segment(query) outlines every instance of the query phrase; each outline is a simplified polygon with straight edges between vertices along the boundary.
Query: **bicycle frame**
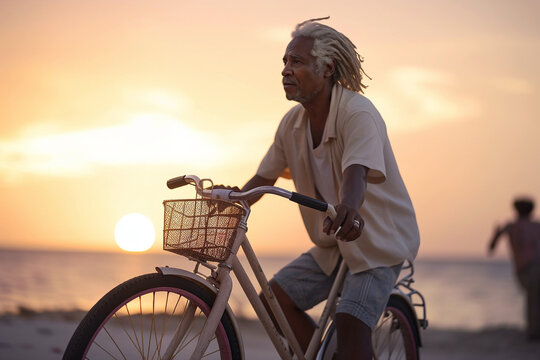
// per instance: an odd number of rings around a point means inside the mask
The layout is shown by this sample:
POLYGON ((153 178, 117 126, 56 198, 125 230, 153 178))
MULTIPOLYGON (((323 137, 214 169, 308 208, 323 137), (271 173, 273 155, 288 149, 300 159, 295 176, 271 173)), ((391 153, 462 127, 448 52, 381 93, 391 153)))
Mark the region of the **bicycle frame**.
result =
MULTIPOLYGON (((164 249, 186 256, 197 263, 191 272, 177 268, 163 267, 155 269, 161 274, 146 274, 132 278, 117 286, 105 295, 92 307, 76 329, 64 353, 64 359, 82 358, 90 354, 100 357, 105 353, 113 357, 119 354, 123 358, 130 358, 138 354, 144 358, 172 359, 184 351, 182 358, 196 359, 219 352, 222 358, 244 359, 244 354, 241 332, 228 304, 233 287, 231 275, 232 270, 280 357, 284 359, 320 360, 330 358, 338 350, 336 325, 328 321, 334 314, 338 297, 347 269, 344 260, 340 263, 325 306, 304 354, 275 296, 246 235, 250 209, 248 200, 257 198, 265 193, 271 193, 328 214, 332 220, 336 218, 335 211, 331 205, 310 197, 272 186, 256 187, 245 192, 228 189, 205 189, 196 176, 188 175, 168 180, 167 184, 170 189, 194 183, 201 198, 165 201, 164 232, 164 249), (241 247, 253 272, 248 276, 237 255, 241 247), (211 271, 199 272, 202 265, 211 271), (255 283, 260 284, 259 296, 255 283), (138 318, 134 323, 132 315, 138 318), (232 206, 231 202, 241 204, 232 206)), ((404 267, 411 272, 398 282, 373 332, 374 356, 389 357, 397 354, 410 360, 417 359, 420 341, 419 326, 426 328, 425 303, 421 294, 411 287, 413 267, 411 262, 404 267), (415 308, 421 306, 424 310, 423 319, 418 320, 415 308)))
MULTIPOLYGON (((281 358, 285 359, 314 360, 317 354, 331 315, 335 310, 336 301, 342 286, 347 270, 345 262, 340 260, 338 272, 331 289, 325 306, 305 354, 301 348, 272 290, 246 235, 247 229, 247 222, 250 212, 249 204, 246 199, 269 193, 281 196, 298 203, 327 213, 333 219, 336 215, 334 208, 330 205, 294 192, 271 186, 263 186, 241 193, 226 189, 203 189, 202 180, 195 176, 189 175, 169 180, 167 184, 170 189, 190 184, 195 185, 197 193, 204 198, 239 202, 245 210, 238 226, 229 256, 216 266, 209 264, 205 260, 194 259, 197 263, 192 278, 215 290, 216 298, 200 335, 191 359, 199 359, 205 351, 219 323, 224 311, 229 311, 228 302, 232 289, 231 270, 233 272, 281 358), (241 246, 251 269, 261 288, 261 292, 269 307, 267 310, 237 256, 241 246), (211 275, 205 279, 197 275, 199 264, 211 269, 211 275), (278 326, 282 332, 285 342, 278 331, 278 326), (271 315, 279 326, 274 325, 271 315)), ((413 270, 413 264, 409 262, 405 268, 410 268, 412 272, 397 283, 393 293, 405 299, 418 325, 424 328, 428 326, 425 314, 425 304, 423 296, 411 287, 413 270), (423 318, 419 321, 413 308, 419 306, 424 308, 423 318), (413 303, 412 295, 419 295, 422 303, 413 303)), ((185 331, 181 323, 173 336, 178 342, 173 340, 167 353, 173 355, 177 343, 182 339, 185 331)), ((177 275, 176 272, 161 268, 163 273, 177 275)))
MULTIPOLYGON (((346 274, 346 264, 342 262, 335 281, 331 290, 325 307, 322 313, 317 327, 307 350, 304 354, 274 294, 246 235, 247 228, 246 223, 250 211, 246 212, 238 228, 230 256, 224 261, 215 266, 197 260, 197 268, 200 264, 211 269, 212 274, 206 279, 192 273, 188 276, 193 280, 205 283, 207 287, 215 286, 217 290, 214 304, 208 317, 191 358, 199 359, 206 349, 219 323, 224 311, 229 311, 228 302, 232 289, 232 283, 230 272, 233 271, 239 283, 277 351, 282 359, 293 359, 288 347, 292 350, 296 359, 310 360, 315 358, 339 292, 346 274), (270 307, 270 313, 264 306, 244 267, 236 256, 241 246, 244 253, 261 289, 263 295, 270 307), (275 318, 288 344, 285 344, 272 320, 271 315, 275 318)), ((181 276, 187 276, 184 272, 178 272, 167 267, 158 269, 160 273, 181 276)), ((183 337, 182 329, 178 329, 173 337, 183 337)), ((168 349, 172 354, 175 349, 168 349)))

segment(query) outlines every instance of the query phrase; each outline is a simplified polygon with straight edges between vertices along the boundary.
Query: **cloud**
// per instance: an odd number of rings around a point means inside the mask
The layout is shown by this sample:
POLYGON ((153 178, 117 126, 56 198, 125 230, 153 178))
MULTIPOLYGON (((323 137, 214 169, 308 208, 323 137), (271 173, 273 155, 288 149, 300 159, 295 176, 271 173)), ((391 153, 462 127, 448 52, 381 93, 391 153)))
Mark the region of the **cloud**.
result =
POLYGON ((134 106, 144 106, 153 108, 163 112, 185 113, 190 107, 190 102, 188 98, 181 94, 170 89, 165 90, 159 89, 148 89, 143 91, 136 89, 129 89, 124 91, 124 98, 127 104, 134 106))
POLYGON ((133 117, 128 121, 116 125, 71 132, 63 132, 56 124, 39 124, 24 129, 19 137, 11 140, 0 140, 0 174, 11 178, 24 174, 35 174, 53 176, 79 176, 91 173, 100 167, 142 165, 146 166, 177 165, 188 168, 210 168, 248 163, 255 164, 260 161, 266 149, 272 142, 275 124, 255 123, 238 124, 224 129, 215 129, 211 132, 200 131, 192 128, 173 116, 160 113, 143 113, 133 117))
POLYGON ((218 136, 192 129, 177 119, 167 115, 148 113, 135 116, 129 121, 113 126, 73 132, 38 134, 36 130, 26 132, 19 138, 0 142, 0 171, 13 175, 28 173, 52 175, 79 175, 91 172, 96 166, 182 164, 187 166, 204 164, 212 166, 220 162, 227 154, 219 145, 218 136))
POLYGON ((534 91, 534 87, 531 83, 526 80, 520 78, 508 76, 501 76, 492 79, 492 83, 494 87, 500 91, 511 94, 520 95, 524 95, 532 93, 534 91))
POLYGON ((414 67, 400 67, 392 70, 387 78, 383 80, 384 92, 375 91, 371 94, 381 108, 386 121, 391 128, 399 130, 413 130, 442 122, 461 121, 479 115, 481 109, 479 103, 473 99, 467 98, 461 94, 456 81, 452 74, 437 70, 414 67))
POLYGON ((292 29, 289 27, 269 27, 260 30, 259 35, 261 39, 281 44, 285 44, 289 42, 291 38, 292 29))

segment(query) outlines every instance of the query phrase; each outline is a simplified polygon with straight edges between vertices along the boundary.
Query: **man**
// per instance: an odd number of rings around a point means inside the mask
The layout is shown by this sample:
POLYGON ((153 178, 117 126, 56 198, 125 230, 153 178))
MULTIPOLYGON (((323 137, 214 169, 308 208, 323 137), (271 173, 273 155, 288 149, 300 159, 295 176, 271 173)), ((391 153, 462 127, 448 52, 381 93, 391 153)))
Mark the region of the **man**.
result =
POLYGON ((531 215, 534 208, 534 203, 531 199, 525 198, 521 198, 514 201, 514 207, 517 213, 517 221, 508 223, 503 227, 497 227, 494 235, 489 245, 488 251, 490 255, 493 253, 499 239, 504 234, 508 234, 512 251, 514 267, 519 283, 526 292, 527 302, 527 334, 530 340, 540 340, 540 223, 531 220, 531 215))
POLYGON ((303 222, 315 246, 276 274, 270 284, 302 347, 306 350, 315 325, 305 311, 326 298, 333 280, 338 260, 341 255, 349 268, 336 314, 338 341, 338 359, 372 359, 371 332, 385 306, 404 260, 415 258, 419 244, 419 236, 414 210, 398 169, 387 135, 384 122, 370 100, 359 94, 366 86, 361 82, 364 74, 361 64, 363 60, 357 53, 354 45, 347 37, 330 27, 321 24, 315 19, 299 24, 294 32, 283 57, 282 81, 287 99, 299 102, 283 118, 276 133, 274 141, 260 165, 255 176, 242 188, 243 192, 258 186, 274 184, 279 176, 285 172, 289 173, 298 192, 336 205, 337 217, 332 221, 313 209, 300 207, 303 222))

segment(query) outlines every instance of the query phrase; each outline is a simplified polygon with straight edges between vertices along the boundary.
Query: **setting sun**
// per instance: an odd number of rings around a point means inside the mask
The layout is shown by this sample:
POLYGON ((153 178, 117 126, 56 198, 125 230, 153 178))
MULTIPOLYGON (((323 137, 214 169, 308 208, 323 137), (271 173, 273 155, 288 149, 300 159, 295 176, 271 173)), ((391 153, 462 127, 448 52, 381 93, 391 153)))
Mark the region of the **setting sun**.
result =
POLYGON ((153 244, 155 239, 155 229, 151 221, 144 215, 136 213, 132 213, 123 216, 116 225, 115 230, 115 240, 119 247, 124 250, 127 251, 139 252, 148 250, 153 244))

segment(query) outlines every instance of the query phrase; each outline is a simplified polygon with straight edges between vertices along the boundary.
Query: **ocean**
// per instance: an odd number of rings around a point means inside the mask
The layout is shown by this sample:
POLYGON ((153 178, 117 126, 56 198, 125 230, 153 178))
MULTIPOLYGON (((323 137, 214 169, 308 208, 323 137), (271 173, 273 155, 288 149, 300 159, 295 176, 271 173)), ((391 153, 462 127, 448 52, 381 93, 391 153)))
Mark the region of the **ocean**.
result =
MULTIPOLYGON (((167 265, 192 270, 194 263, 180 256, 165 252, 156 254, 68 252, 10 250, 0 249, 0 313, 17 313, 22 308, 33 311, 58 311, 87 310, 102 296, 116 285, 130 278, 141 274, 154 272, 155 267, 167 265)), ((415 263, 414 287, 424 295, 427 306, 427 316, 430 326, 440 328, 474 330, 494 326, 524 327, 524 298, 514 279, 510 263, 498 260, 418 259, 415 263)), ((230 305, 237 316, 256 317, 239 286, 234 286, 230 305)), ((260 257, 261 265, 269 278, 282 266, 292 259, 287 257, 260 257)))

